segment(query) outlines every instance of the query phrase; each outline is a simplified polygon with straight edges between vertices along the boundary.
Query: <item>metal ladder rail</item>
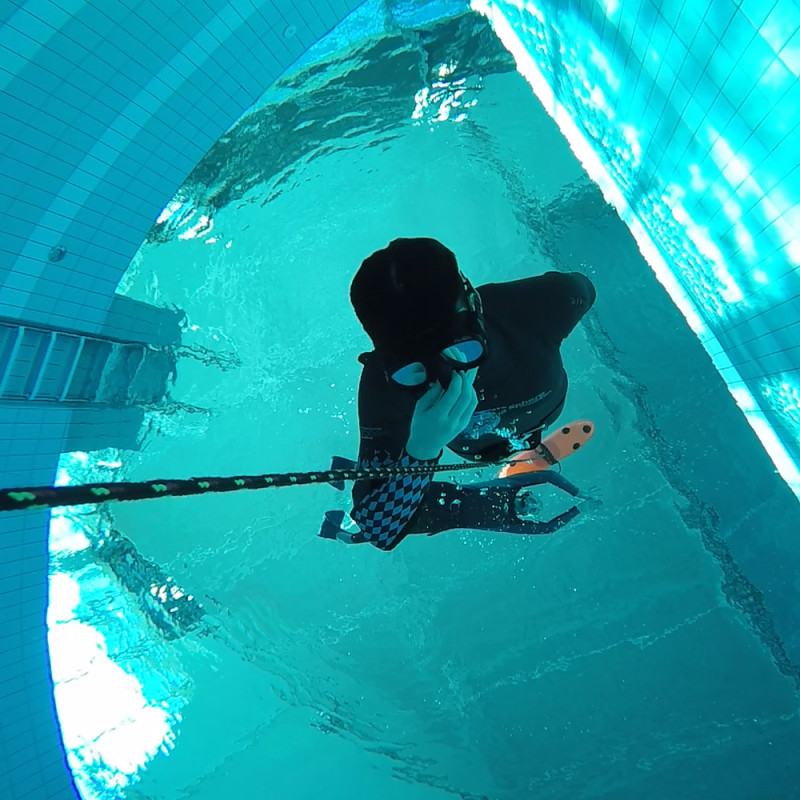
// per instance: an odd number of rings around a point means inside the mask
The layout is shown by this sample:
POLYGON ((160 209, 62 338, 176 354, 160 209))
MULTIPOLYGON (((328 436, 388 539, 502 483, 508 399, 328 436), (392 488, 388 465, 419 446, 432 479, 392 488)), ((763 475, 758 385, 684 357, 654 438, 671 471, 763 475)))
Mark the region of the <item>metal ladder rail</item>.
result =
POLYGON ((62 390, 59 394, 58 398, 58 402, 63 402, 65 399, 70 387, 86 343, 86 336, 79 336, 79 343, 70 367, 66 374, 62 390))
POLYGON ((0 376, 0 398, 1 400, 7 382, 11 373, 11 368, 14 363, 24 336, 25 326, 17 326, 15 333, 15 339, 11 350, 6 368, 0 376))

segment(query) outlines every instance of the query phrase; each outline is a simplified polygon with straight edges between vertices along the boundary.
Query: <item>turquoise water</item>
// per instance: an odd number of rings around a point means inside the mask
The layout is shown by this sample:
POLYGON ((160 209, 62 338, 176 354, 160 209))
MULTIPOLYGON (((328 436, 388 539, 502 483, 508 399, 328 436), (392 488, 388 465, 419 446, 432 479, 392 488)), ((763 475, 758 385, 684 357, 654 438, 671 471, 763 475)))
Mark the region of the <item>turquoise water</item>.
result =
MULTIPOLYGON (((584 270, 598 286, 598 304, 562 350, 572 386, 562 420, 591 417, 598 429, 590 448, 563 466, 567 478, 600 494, 604 505, 552 537, 518 537, 472 531, 409 540, 391 554, 316 538, 323 512, 349 501, 328 486, 122 504, 103 520, 84 520, 92 542, 101 523, 133 543, 140 574, 161 576, 202 605, 203 613, 184 625, 167 624, 142 602, 149 589, 119 588, 130 562, 93 557, 91 547, 72 545, 83 566, 61 562, 84 624, 100 630, 133 698, 117 720, 97 721, 87 746, 58 703, 67 743, 81 755, 98 797, 117 793, 100 773, 111 765, 134 799, 249 797, 336 800, 347 798, 710 798, 797 797, 799 737, 797 643, 776 630, 753 580, 763 589, 786 578, 776 558, 762 576, 743 573, 729 547, 745 538, 766 549, 769 533, 798 526, 796 504, 731 399, 710 360, 642 258, 630 234, 586 177, 555 126, 478 16, 462 16, 433 27, 421 38, 389 36, 283 82, 293 100, 250 113, 201 163, 133 263, 119 290, 136 299, 179 306, 187 315, 177 379, 168 402, 149 413, 140 452, 104 453, 86 465, 64 460, 73 475, 102 471, 125 479, 326 469, 333 454, 354 457, 359 442, 355 398, 360 366, 355 358, 369 346, 348 302, 348 285, 361 259, 396 236, 435 236, 452 248, 473 283, 520 278, 554 268, 584 270)), ((54 650, 58 699, 72 675, 54 650)), ((118 672, 107 694, 120 699, 118 672)))

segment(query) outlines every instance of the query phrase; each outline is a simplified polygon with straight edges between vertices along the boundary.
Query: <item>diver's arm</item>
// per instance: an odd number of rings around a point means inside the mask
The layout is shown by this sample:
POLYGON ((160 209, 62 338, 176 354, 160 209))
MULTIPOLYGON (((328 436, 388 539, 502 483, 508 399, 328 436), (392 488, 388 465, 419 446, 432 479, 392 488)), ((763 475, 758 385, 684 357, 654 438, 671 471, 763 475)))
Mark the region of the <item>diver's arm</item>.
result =
MULTIPOLYGON (((354 486, 354 506, 350 516, 358 524, 364 539, 380 549, 391 550, 404 538, 407 524, 415 514, 424 498, 432 479, 430 475, 398 476, 381 481, 368 482, 377 485, 355 501, 362 487, 354 486)), ((409 467, 437 463, 439 459, 418 460, 403 452, 399 458, 374 458, 364 461, 360 458, 356 468, 372 468, 384 466, 409 467)))
MULTIPOLYGON (((393 423, 385 421, 381 427, 363 428, 358 466, 385 466, 389 464, 401 467, 438 463, 445 445, 462 431, 471 417, 477 403, 473 386, 476 369, 463 373, 454 373, 447 390, 435 383, 417 400, 410 423, 399 417, 393 423), (382 451, 386 454, 382 461, 378 454, 382 451)), ((354 509, 351 515, 362 530, 364 538, 382 549, 392 549, 404 535, 403 530, 420 506, 431 480, 431 476, 408 476, 389 479, 372 488, 366 496, 358 496, 354 486, 354 509)), ((365 402, 361 419, 369 419, 369 406, 365 402)))
MULTIPOLYGON (((382 371, 367 357, 358 390, 358 414, 360 434, 357 468, 374 468, 392 466, 409 466, 424 463, 412 458, 405 450, 410 435, 410 421, 413 411, 412 399, 388 386, 382 371)), ((353 506, 350 515, 361 531, 354 541, 368 541, 382 549, 392 549, 403 537, 403 528, 416 511, 431 478, 411 478, 393 478, 355 481, 352 491, 353 506)))
POLYGON ((550 471, 528 473, 474 484, 459 485, 443 482, 432 482, 421 505, 419 513, 406 528, 405 534, 422 534, 433 535, 446 531, 460 529, 486 530, 529 535, 553 534, 581 513, 577 503, 551 519, 536 521, 521 518, 517 515, 516 504, 517 494, 522 488, 546 484, 551 484, 568 495, 577 498, 580 494, 579 489, 562 476, 550 471))

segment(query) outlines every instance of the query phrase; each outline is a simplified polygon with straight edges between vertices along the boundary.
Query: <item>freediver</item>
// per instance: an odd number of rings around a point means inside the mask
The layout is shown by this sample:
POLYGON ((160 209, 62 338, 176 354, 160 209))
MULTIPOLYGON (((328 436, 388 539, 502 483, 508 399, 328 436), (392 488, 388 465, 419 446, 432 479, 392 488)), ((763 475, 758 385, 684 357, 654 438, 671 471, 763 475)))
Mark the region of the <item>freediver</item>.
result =
MULTIPOLYGON (((433 238, 398 238, 363 261, 351 284, 350 297, 356 314, 375 349, 358 357, 363 366, 358 393, 360 444, 357 468, 406 467, 438 463, 446 447, 463 458, 483 463, 503 462, 519 451, 536 450, 547 456, 541 443, 543 431, 555 422, 565 405, 568 383, 559 347, 595 302, 596 291, 590 279, 579 273, 546 272, 542 275, 474 288, 461 272, 453 252, 433 238)), ((433 534, 452 529, 478 529, 527 534, 552 533, 579 513, 577 505, 548 523, 521 518, 537 506, 520 503, 520 488, 549 483, 575 497, 579 490, 559 475, 550 470, 466 485, 435 481, 429 476, 398 476, 387 479, 355 481, 351 517, 359 530, 342 528, 343 512, 328 512, 320 535, 353 543, 368 542, 383 550, 391 550, 409 534, 433 534)))

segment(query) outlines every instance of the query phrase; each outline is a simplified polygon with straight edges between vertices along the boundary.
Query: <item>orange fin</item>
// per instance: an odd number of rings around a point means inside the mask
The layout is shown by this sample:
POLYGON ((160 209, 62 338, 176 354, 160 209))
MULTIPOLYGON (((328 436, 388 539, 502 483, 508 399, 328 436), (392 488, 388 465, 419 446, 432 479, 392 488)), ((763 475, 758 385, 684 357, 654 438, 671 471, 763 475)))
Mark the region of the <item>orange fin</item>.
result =
POLYGON ((594 423, 588 420, 579 420, 560 427, 542 440, 543 452, 535 450, 523 451, 515 454, 512 459, 503 466, 498 475, 499 479, 524 473, 545 470, 562 461, 585 446, 594 434, 595 428, 594 423))

